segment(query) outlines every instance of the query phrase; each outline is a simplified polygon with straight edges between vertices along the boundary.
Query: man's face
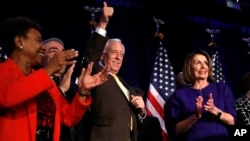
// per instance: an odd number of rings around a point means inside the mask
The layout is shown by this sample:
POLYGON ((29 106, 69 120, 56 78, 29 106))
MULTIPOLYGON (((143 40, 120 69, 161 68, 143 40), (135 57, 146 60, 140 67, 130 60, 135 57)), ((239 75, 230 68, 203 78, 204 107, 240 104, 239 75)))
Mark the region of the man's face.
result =
MULTIPOLYGON (((53 59, 54 55, 58 53, 63 51, 64 50, 64 46, 58 42, 56 41, 49 41, 51 42, 47 42, 45 45, 44 43, 45 53, 46 51, 43 62, 44 66, 46 66, 51 59, 52 57, 53 59)), ((66 68, 65 66, 64 68, 63 68, 54 75, 60 77, 65 72, 66 68)))
POLYGON ((112 42, 107 50, 106 53, 103 54, 103 61, 106 67, 107 66, 109 68, 112 73, 117 74, 119 71, 121 67, 123 60, 123 59, 125 52, 123 45, 119 42, 112 42))
POLYGON ((48 63, 55 54, 63 51, 64 49, 63 45, 55 41, 49 41, 51 42, 46 42, 48 43, 44 44, 45 52, 46 52, 45 56, 47 57, 47 61, 46 65, 48 63))

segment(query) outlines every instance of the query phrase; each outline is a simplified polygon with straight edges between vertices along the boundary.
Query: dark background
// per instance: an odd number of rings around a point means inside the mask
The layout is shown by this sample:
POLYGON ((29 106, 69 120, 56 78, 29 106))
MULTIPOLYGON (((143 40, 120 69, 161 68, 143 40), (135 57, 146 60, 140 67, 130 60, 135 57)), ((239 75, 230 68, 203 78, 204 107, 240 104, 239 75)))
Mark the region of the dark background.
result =
MULTIPOLYGON (((165 22, 160 28, 160 32, 164 33, 163 43, 167 50, 170 61, 176 74, 181 71, 184 59, 188 53, 197 48, 211 51, 207 44, 211 41, 210 34, 205 31, 206 28, 213 29, 219 29, 221 32, 215 35, 214 41, 216 42, 226 81, 233 91, 236 97, 240 97, 239 84, 241 76, 250 69, 248 52, 249 48, 247 42, 242 42, 241 38, 248 38, 250 35, 250 3, 246 0, 240 0, 241 11, 226 7, 226 0, 146 0, 107 0, 108 5, 113 6, 115 11, 107 28, 109 37, 117 37, 122 39, 126 47, 126 52, 123 65, 120 72, 124 79, 134 86, 140 87, 146 94, 148 90, 152 70, 157 48, 157 43, 154 34, 156 31, 156 26, 153 20, 154 16, 165 22)), ((23 0, 18 1, 8 0, 0 0, 0 22, 10 17, 17 16, 26 16, 36 20, 42 25, 42 34, 44 39, 51 37, 57 37, 63 40, 67 48, 77 48, 80 52, 84 48, 90 36, 90 26, 89 22, 91 19, 90 13, 82 8, 86 6, 102 7, 102 0, 67 0, 61 1, 47 0, 39 1, 31 0, 27 1, 23 0)), ((96 14, 96 21, 98 21, 100 16, 100 12, 96 14)))

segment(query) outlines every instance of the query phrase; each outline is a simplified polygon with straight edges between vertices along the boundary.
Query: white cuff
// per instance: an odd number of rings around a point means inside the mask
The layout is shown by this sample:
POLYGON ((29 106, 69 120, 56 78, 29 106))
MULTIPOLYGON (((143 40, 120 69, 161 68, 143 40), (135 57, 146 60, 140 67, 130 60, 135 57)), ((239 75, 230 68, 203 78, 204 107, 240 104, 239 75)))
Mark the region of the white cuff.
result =
POLYGON ((107 31, 104 29, 102 29, 98 27, 96 27, 95 32, 105 37, 106 37, 106 35, 107 31))
POLYGON ((142 123, 145 118, 147 117, 147 113, 145 109, 143 117, 141 114, 138 114, 139 119, 141 123, 142 123))

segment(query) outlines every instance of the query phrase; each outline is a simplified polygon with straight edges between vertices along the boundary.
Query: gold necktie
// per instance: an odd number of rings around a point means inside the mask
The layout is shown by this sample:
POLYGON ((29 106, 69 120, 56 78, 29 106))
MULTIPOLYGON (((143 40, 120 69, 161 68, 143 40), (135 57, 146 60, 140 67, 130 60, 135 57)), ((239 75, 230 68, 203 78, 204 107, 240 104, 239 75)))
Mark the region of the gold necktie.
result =
MULTIPOLYGON (((123 93, 126 97, 129 102, 130 100, 129 91, 122 83, 119 79, 115 74, 110 73, 111 75, 111 77, 112 75, 121 89, 123 93)), ((131 118, 130 123, 131 121, 130 127, 131 132, 133 129, 133 119, 131 115, 131 118)))
POLYGON ((121 89, 123 93, 126 97, 128 100, 129 102, 130 98, 129 95, 129 91, 122 83, 116 75, 111 73, 111 74, 115 79, 117 83, 121 89))

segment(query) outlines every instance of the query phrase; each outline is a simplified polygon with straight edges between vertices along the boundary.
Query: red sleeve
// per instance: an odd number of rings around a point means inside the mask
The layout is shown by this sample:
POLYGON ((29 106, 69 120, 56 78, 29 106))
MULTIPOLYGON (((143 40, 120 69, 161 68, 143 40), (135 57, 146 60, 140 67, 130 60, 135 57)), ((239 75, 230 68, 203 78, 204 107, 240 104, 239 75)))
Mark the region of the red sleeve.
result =
POLYGON ((10 71, 6 69, 6 70, 0 72, 0 108, 9 108, 21 103, 22 103, 38 95, 39 94, 43 91, 51 87, 53 87, 53 82, 44 69, 40 69, 31 73, 30 75, 26 76, 19 71, 15 71, 15 70, 10 71))
POLYGON ((78 123, 82 118, 92 102, 92 98, 90 95, 88 98, 87 96, 85 101, 79 99, 79 94, 77 93, 74 98, 70 105, 64 105, 61 109, 61 122, 66 125, 68 126, 72 126, 78 123))

